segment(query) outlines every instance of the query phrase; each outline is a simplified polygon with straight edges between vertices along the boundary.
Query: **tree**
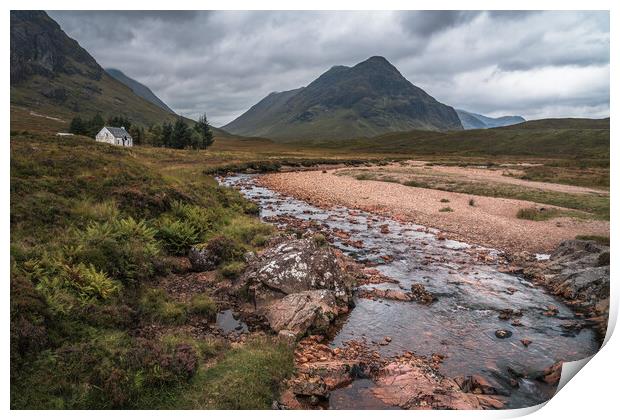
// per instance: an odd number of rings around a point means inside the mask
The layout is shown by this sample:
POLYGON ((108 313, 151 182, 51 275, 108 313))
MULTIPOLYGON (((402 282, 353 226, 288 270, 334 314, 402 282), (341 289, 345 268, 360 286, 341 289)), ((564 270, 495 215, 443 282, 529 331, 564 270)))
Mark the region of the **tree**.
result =
POLYGON ((192 134, 188 125, 182 118, 178 118, 175 123, 172 132, 172 141, 171 147, 178 149, 186 148, 191 146, 192 138, 192 134))
POLYGON ((166 122, 162 124, 161 144, 165 147, 173 147, 172 142, 172 136, 173 128, 171 123, 167 122, 166 122))
POLYGON ((194 128, 200 137, 200 141, 197 146, 192 148, 205 149, 213 144, 214 140, 212 131, 207 118, 206 114, 202 114, 199 118, 197 123, 195 124, 194 128))
POLYGON ((94 138, 99 131, 104 127, 105 123, 101 115, 102 114, 97 113, 88 123, 88 134, 89 136, 94 138))
POLYGON ((88 132, 87 125, 79 116, 75 116, 72 120, 70 124, 69 131, 71 133, 79 135, 88 135, 88 132))
POLYGON ((132 125, 128 132, 131 136, 135 145, 143 144, 144 142, 144 128, 140 126, 138 126, 132 125))
POLYGON ((132 124, 130 120, 126 117, 122 116, 115 116, 113 117, 109 117, 107 122, 110 126, 119 127, 123 127, 127 130, 129 130, 130 129, 132 124))

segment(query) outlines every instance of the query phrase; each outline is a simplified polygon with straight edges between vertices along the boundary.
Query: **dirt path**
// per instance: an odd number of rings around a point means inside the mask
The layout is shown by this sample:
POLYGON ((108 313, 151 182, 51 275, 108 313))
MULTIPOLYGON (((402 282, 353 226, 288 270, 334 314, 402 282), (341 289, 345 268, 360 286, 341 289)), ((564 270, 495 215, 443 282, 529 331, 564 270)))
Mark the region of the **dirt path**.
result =
POLYGON ((609 222, 568 218, 558 218, 545 221, 535 221, 516 219, 518 209, 531 206, 535 203, 520 200, 475 196, 475 207, 468 204, 473 195, 404 186, 396 183, 373 181, 361 181, 350 177, 334 175, 334 171, 310 171, 268 174, 262 177, 259 182, 272 189, 321 206, 341 205, 387 215, 397 219, 410 221, 442 230, 451 237, 513 253, 525 251, 532 253, 550 252, 563 240, 573 238, 577 235, 609 235, 609 222), (451 207, 452 212, 439 212, 443 207, 451 207))

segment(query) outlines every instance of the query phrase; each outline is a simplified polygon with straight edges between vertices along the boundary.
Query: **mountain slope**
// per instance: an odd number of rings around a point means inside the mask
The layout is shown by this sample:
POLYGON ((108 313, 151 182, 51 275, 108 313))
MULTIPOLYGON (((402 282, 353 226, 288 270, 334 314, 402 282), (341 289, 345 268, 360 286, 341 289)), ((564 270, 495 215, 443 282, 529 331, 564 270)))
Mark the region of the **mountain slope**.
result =
POLYGON ((170 113, 174 113, 174 111, 169 107, 146 86, 135 80, 127 76, 121 70, 110 68, 104 70, 111 76, 128 87, 137 95, 170 113))
POLYGON ((106 73, 91 55, 74 40, 67 36, 60 26, 43 11, 11 11, 11 55, 11 105, 55 117, 68 119, 77 114, 89 116, 99 112, 104 116, 124 115, 134 122, 147 125, 173 119, 177 116, 170 113, 138 96, 129 88, 106 73))
POLYGON ((421 89, 408 82, 384 57, 372 57, 352 67, 334 66, 306 87, 290 91, 270 94, 241 116, 222 128, 235 134, 282 139, 342 139, 358 137, 368 137, 394 131, 405 131, 415 129, 438 130, 462 130, 462 124, 453 108, 440 103, 421 89))
POLYGON ((463 126, 467 130, 471 129, 492 128, 507 126, 521 123, 526 121, 522 116, 504 116, 496 118, 488 117, 480 114, 474 113, 459 109, 455 109, 463 126))

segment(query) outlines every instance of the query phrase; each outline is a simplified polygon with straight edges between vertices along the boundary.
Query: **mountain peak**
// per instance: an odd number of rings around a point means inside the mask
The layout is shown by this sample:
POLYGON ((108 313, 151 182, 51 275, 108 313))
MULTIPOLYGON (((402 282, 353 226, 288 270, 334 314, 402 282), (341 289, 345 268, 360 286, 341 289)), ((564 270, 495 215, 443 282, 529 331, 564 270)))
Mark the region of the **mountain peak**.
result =
POLYGON ((374 56, 352 67, 333 66, 304 88, 289 92, 269 95, 245 113, 224 127, 228 131, 235 134, 287 139, 342 139, 358 137, 368 137, 392 131, 406 131, 414 129, 443 130, 462 130, 462 124, 453 108, 440 103, 425 92, 411 83, 384 57, 374 56))

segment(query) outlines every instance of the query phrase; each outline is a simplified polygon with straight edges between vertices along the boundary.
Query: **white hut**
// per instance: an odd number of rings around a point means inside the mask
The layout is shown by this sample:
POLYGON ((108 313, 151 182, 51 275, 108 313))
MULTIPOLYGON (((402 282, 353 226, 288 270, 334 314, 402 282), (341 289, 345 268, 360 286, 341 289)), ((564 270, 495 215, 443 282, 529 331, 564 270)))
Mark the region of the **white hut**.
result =
POLYGON ((114 145, 118 145, 126 147, 133 147, 133 140, 130 134, 126 131, 124 127, 114 127, 104 126, 100 131, 95 137, 96 141, 108 143, 114 145))

